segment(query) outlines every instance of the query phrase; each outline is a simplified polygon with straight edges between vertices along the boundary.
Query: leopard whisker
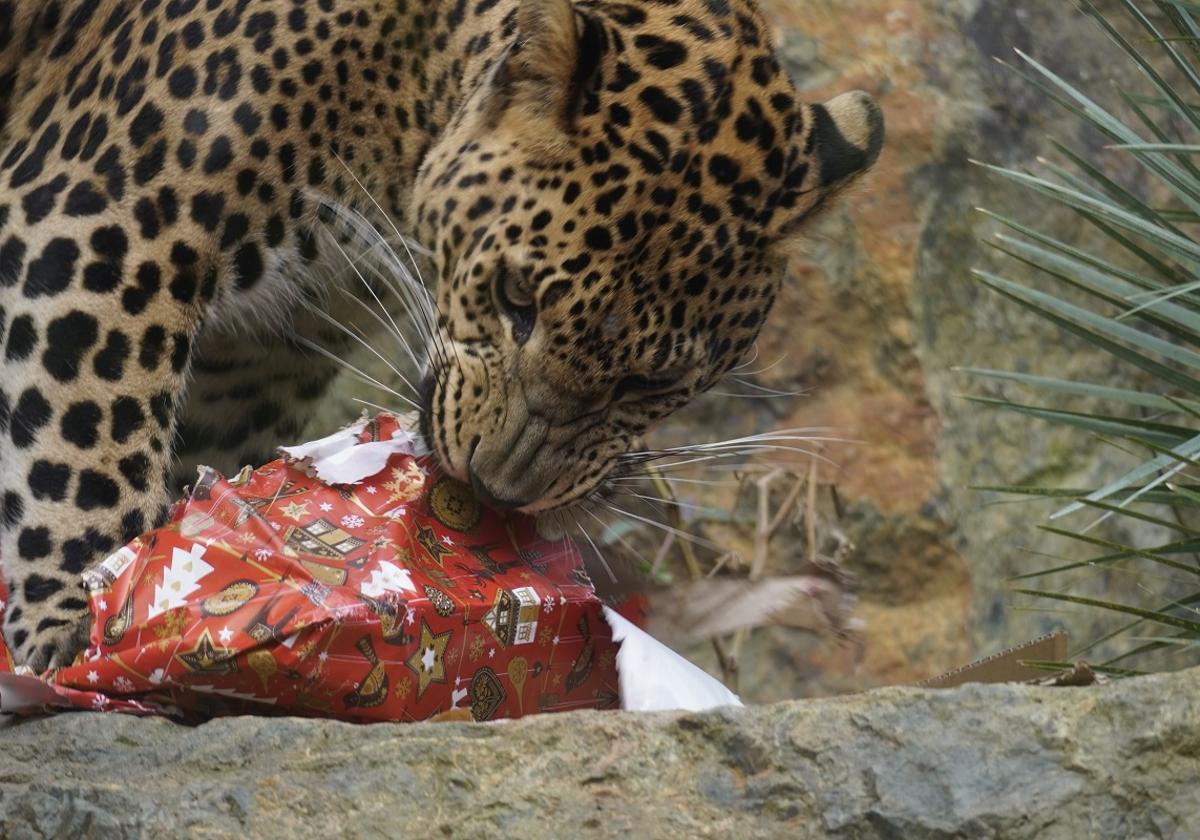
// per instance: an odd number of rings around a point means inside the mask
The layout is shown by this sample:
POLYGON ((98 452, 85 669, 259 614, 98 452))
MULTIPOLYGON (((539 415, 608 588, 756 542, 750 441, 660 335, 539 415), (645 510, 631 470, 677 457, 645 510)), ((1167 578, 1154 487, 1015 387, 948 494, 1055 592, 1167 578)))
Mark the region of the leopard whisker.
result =
MULTIPOLYGON (((678 449, 718 446, 730 443, 742 443, 766 440, 779 440, 783 439, 802 440, 840 441, 841 439, 828 437, 828 433, 834 431, 833 427, 820 426, 822 427, 795 427, 779 429, 717 441, 704 442, 673 448, 678 449)), ((664 449, 656 451, 667 451, 664 449)))
POLYGON ((612 583, 617 583, 617 578, 608 562, 591 536, 579 521, 577 517, 572 510, 572 517, 579 532, 585 537, 595 553, 597 558, 603 566, 612 583))
POLYGON ((684 510, 693 511, 706 511, 710 512, 714 510, 711 506, 695 504, 676 499, 651 496, 634 492, 626 489, 617 490, 619 494, 632 497, 649 502, 653 504, 664 504, 673 506, 684 510))
POLYGON ((686 456, 701 456, 705 458, 726 457, 733 455, 753 455, 776 451, 789 451, 819 457, 817 452, 801 447, 764 444, 740 444, 717 447, 691 448, 682 447, 627 455, 622 458, 623 462, 646 463, 664 458, 686 456))
POLYGON ((674 534, 676 537, 719 552, 720 548, 717 544, 688 532, 634 513, 600 499, 602 504, 620 515, 633 519, 656 528, 665 532, 674 534))
MULTIPOLYGON (((436 310, 431 293, 424 283, 416 257, 412 252, 411 247, 421 247, 414 242, 410 248, 409 240, 387 219, 409 258, 409 265, 402 261, 395 247, 370 219, 353 207, 321 196, 319 200, 322 207, 332 213, 355 235, 361 247, 360 256, 372 255, 369 263, 374 274, 385 282, 404 306, 410 319, 426 332, 431 329, 436 317, 436 310), (392 270, 386 275, 376 268, 381 262, 389 264, 392 270), (396 286, 396 278, 402 282, 396 286)), ((364 192, 378 208, 378 204, 363 187, 364 192)), ((380 211, 387 218, 381 207, 380 211)))
POLYGON ((368 341, 362 336, 360 331, 351 329, 321 309, 310 304, 306 304, 312 313, 322 320, 339 329, 344 333, 352 338, 376 357, 401 381, 415 394, 417 390, 409 379, 368 341))
POLYGON ((803 392, 783 393, 748 394, 724 391, 710 390, 705 394, 735 399, 777 399, 787 397, 803 396, 803 392))
POLYGON ((674 456, 706 456, 711 455, 726 457, 732 454, 750 455, 771 452, 795 452, 828 461, 823 455, 806 448, 781 444, 798 443, 849 443, 854 441, 817 433, 828 431, 821 427, 778 430, 726 440, 649 450, 631 452, 619 457, 622 462, 642 463, 674 456))
MULTIPOLYGON (((609 523, 604 522, 598 515, 589 508, 585 506, 580 506, 581 510, 593 518, 605 530, 605 534, 610 534, 628 550, 632 556, 637 556, 639 553, 636 548, 632 545, 609 523)), ((609 570, 610 578, 613 573, 609 570)), ((616 582, 615 576, 612 582, 616 582)))
MULTIPOLYGON (((409 290, 409 286, 420 291, 419 296, 414 290, 412 295, 414 306, 420 309, 424 318, 418 318, 412 307, 406 306, 410 317, 419 324, 426 339, 437 351, 441 362, 449 368, 451 362, 450 355, 452 350, 456 367, 460 372, 462 368, 461 357, 458 356, 457 345, 451 344, 447 350, 447 343, 438 326, 438 315, 435 301, 422 274, 418 261, 411 248, 409 239, 399 232, 389 220, 408 256, 413 271, 416 275, 416 283, 406 284, 405 291, 409 290)), ((372 228, 376 237, 395 266, 406 279, 410 276, 407 267, 399 260, 399 256, 379 233, 372 228)), ((376 275, 382 277, 404 302, 403 294, 379 271, 375 270, 376 275)), ((412 245, 426 254, 430 253, 413 241, 412 245)), ((378 207, 378 203, 371 197, 372 202, 378 207)))
MULTIPOLYGON (((357 175, 348 165, 338 152, 331 149, 334 156, 354 181, 359 188, 391 228, 393 232, 404 247, 417 273, 417 277, 423 288, 428 289, 418 267, 407 237, 399 230, 391 216, 380 204, 362 182, 357 175)), ((411 245, 427 255, 431 253, 414 241, 411 245)))
POLYGON ((788 391, 775 388, 750 381, 741 376, 731 376, 729 378, 740 386, 761 392, 769 396, 784 397, 797 397, 804 396, 809 392, 803 389, 788 391))
MULTIPOLYGON (((326 199, 324 205, 355 232, 364 248, 362 255, 380 253, 383 262, 388 263, 391 270, 387 273, 380 270, 380 258, 373 258, 367 261, 368 270, 384 283, 401 304, 408 319, 430 345, 438 346, 435 324, 435 311, 429 290, 425 287, 414 257, 408 251, 412 264, 411 268, 401 260, 393 247, 368 219, 354 209, 326 199)), ((367 284, 355 261, 348 256, 335 238, 335 243, 362 281, 367 284)))
POLYGON ((747 362, 735 367, 730 370, 730 374, 742 377, 760 375, 769 371, 781 364, 787 357, 786 353, 781 354, 774 362, 761 368, 751 371, 743 371, 742 368, 754 363, 758 357, 758 346, 756 342, 755 347, 755 355, 747 362))
POLYGON ((405 303, 399 291, 386 275, 373 266, 369 266, 370 271, 384 282, 401 301, 409 322, 414 324, 419 336, 425 343, 431 359, 435 359, 442 365, 449 366, 450 362, 449 354, 446 349, 444 342, 433 323, 424 320, 426 312, 422 311, 418 314, 414 309, 414 305, 405 303))
POLYGON ((427 359, 419 359, 404 335, 402 331, 356 264, 336 240, 334 244, 358 277, 362 284, 368 291, 387 317, 388 324, 368 305, 356 295, 351 294, 343 288, 338 287, 343 295, 362 307, 366 312, 374 317, 381 327, 395 336, 409 356, 419 373, 423 370, 427 359))
MULTIPOLYGON (((677 462, 653 464, 655 473, 665 474, 671 471, 690 468, 711 471, 726 469, 735 470, 740 467, 748 469, 757 465, 753 461, 744 461, 739 464, 730 465, 726 464, 714 464, 706 463, 714 459, 706 457, 706 458, 693 459, 677 462)), ((647 472, 646 476, 655 474, 647 472)))
POLYGON ((772 445, 755 445, 751 446, 732 446, 722 450, 708 449, 667 451, 661 454, 642 458, 639 463, 655 462, 658 458, 673 457, 683 455, 696 455, 695 461, 699 462, 722 459, 770 454, 777 456, 782 452, 818 460, 832 467, 838 467, 837 463, 817 451, 800 447, 772 445))
POLYGON ((395 322, 389 316, 387 322, 369 305, 356 296, 343 290, 343 294, 352 302, 361 307, 365 313, 373 318, 385 332, 393 336, 412 362, 418 377, 424 373, 429 363, 429 359, 427 355, 419 357, 395 322))
POLYGON ((412 410, 407 408, 403 409, 399 409, 393 406, 388 406, 377 403, 358 397, 350 397, 351 401, 356 402, 371 408, 384 412, 396 415, 402 415, 412 410))
POLYGON ((755 341, 752 346, 752 354, 748 358, 744 358, 741 362, 730 369, 730 372, 736 372, 756 362, 761 352, 759 342, 755 341))
POLYGON ((318 344, 303 336, 293 332, 290 336, 291 340, 315 352, 340 365, 365 384, 378 388, 399 399, 414 409, 419 408, 415 402, 374 378, 349 362, 318 344))
POLYGON ((636 484, 647 482, 662 481, 668 484, 687 484, 711 486, 726 486, 736 483, 728 480, 717 481, 715 480, 691 479, 661 475, 648 473, 627 473, 607 479, 605 483, 609 485, 636 484))

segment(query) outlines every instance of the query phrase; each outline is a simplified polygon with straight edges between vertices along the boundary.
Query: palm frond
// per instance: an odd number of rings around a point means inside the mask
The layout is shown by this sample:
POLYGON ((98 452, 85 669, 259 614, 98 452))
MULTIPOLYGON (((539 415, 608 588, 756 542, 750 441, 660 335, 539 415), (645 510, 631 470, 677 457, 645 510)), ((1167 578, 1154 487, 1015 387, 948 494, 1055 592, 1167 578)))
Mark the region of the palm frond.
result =
POLYGON ((980 163, 988 172, 1078 216, 1102 234, 1099 245, 1065 242, 1016 219, 982 210, 1006 230, 989 243, 1009 264, 1038 279, 1021 282, 1015 273, 978 270, 974 275, 983 286, 1113 358, 1141 387, 1078 380, 1058 375, 969 367, 960 369, 979 383, 993 383, 987 395, 970 396, 976 403, 1097 436, 1141 458, 1096 487, 995 486, 977 489, 1004 496, 1056 499, 1062 504, 1041 531, 1096 553, 1083 561, 1069 558, 1014 576, 1013 582, 1037 578, 1042 589, 1014 588, 1013 595, 1066 603, 1131 619, 1083 645, 1072 655, 1117 651, 1101 668, 1116 677, 1141 672, 1123 664, 1167 651, 1171 665, 1200 663, 1200 519, 1194 518, 1200 499, 1200 227, 1200 3, 1189 0, 1120 0, 1114 13, 1082 0, 1081 9, 1109 39, 1115 56, 1132 63, 1141 73, 1147 89, 1120 92, 1119 113, 1033 58, 1020 52, 1012 70, 1109 141, 1102 158, 1053 140, 1057 160, 1039 160, 1038 170, 1028 171, 980 163), (1128 572, 1167 581, 1172 591, 1148 606, 1078 593, 1068 573, 1100 573, 1126 567, 1128 572), (1167 537, 1136 546, 1092 532, 1105 520, 1135 523, 1167 537), (1142 189, 1127 186, 1110 165, 1115 156, 1123 156, 1144 175, 1142 189), (1015 389, 1037 392, 1047 404, 1033 404, 994 392, 1015 389))

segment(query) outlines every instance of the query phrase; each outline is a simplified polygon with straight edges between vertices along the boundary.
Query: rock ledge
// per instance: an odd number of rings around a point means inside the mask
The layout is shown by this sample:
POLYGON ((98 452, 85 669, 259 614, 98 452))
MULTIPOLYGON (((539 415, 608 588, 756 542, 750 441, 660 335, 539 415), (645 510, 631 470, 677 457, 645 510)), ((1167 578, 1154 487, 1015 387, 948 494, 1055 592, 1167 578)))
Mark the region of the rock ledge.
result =
POLYGON ((332 722, 257 718, 224 719, 191 729, 162 720, 86 714, 0 723, 0 837, 202 836, 207 837, 385 836, 530 837, 625 835, 641 837, 948 837, 1061 838, 1099 836, 1184 838, 1200 823, 1200 669, 1084 689, 973 686, 947 691, 893 688, 860 695, 701 714, 572 713, 489 725, 443 724, 354 726, 332 722))

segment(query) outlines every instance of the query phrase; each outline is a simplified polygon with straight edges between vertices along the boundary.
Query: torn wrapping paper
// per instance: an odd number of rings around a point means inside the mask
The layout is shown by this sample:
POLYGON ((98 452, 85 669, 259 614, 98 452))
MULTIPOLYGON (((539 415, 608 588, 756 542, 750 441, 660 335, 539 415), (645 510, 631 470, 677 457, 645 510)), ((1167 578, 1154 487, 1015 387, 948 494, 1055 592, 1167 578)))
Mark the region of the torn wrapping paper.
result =
POLYGON ((719 683, 601 605, 572 542, 540 540, 531 518, 484 509, 463 483, 442 474, 398 418, 384 414, 303 446, 282 448, 283 459, 228 479, 205 467, 188 495, 173 507, 166 525, 129 543, 83 575, 92 615, 91 646, 72 665, 41 677, 15 674, 11 657, 0 640, 0 712, 59 707, 170 714, 192 720, 233 713, 271 713, 328 717, 352 721, 516 718, 530 713, 618 707, 624 698, 632 708, 700 708, 738 703, 719 683))

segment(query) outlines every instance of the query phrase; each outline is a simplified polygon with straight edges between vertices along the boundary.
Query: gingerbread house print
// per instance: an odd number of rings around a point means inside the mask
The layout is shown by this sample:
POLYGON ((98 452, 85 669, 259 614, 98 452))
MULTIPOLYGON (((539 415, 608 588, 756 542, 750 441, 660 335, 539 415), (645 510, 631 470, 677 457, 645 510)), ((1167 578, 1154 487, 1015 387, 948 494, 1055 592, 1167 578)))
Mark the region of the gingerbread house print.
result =
POLYGON ((295 552, 334 559, 340 559, 356 549, 365 545, 366 541, 352 536, 326 519, 320 518, 303 527, 292 526, 287 528, 284 537, 285 544, 295 552))
POLYGON ((520 587, 510 591, 506 590, 498 590, 493 606, 483 615, 483 621, 500 643, 506 646, 527 644, 534 641, 540 612, 540 597, 532 587, 520 587))

